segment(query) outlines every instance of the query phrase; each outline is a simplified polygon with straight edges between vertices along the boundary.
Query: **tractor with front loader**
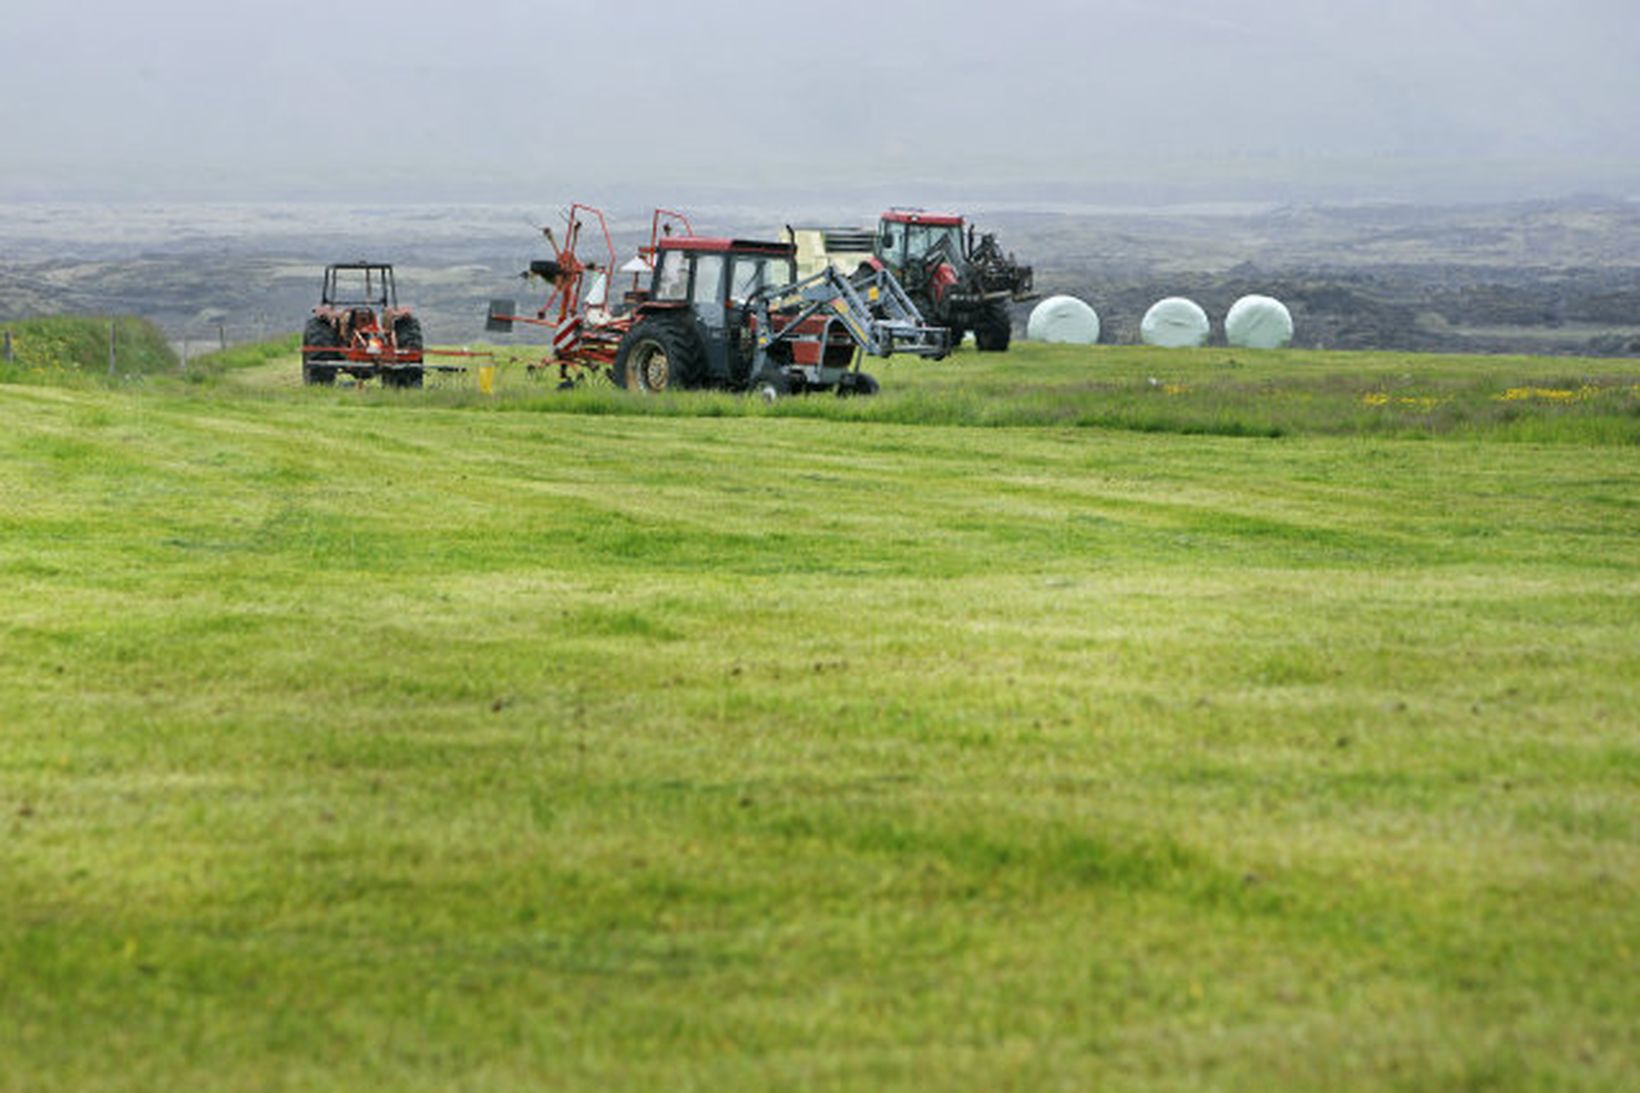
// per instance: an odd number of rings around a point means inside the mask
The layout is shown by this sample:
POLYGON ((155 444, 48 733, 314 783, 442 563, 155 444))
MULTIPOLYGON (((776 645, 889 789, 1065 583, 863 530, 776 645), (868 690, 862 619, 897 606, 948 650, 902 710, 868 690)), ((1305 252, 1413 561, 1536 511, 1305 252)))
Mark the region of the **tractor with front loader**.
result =
POLYGON ((302 349, 303 383, 331 386, 341 373, 359 380, 378 377, 384 387, 421 388, 426 368, 421 324, 409 307, 399 306, 393 269, 390 264, 364 261, 332 264, 325 269, 320 301, 305 324, 302 349))
POLYGON ((531 273, 553 285, 553 295, 534 317, 519 315, 513 300, 492 300, 487 329, 510 333, 515 322, 552 327, 555 362, 566 385, 590 372, 607 374, 620 388, 642 392, 703 388, 762 391, 766 396, 829 390, 841 395, 876 393, 877 379, 858 368, 862 355, 886 357, 899 352, 938 359, 950 349, 947 331, 925 323, 909 297, 886 268, 852 278, 828 267, 800 280, 792 243, 697 236, 681 214, 656 210, 648 246, 618 272, 632 272, 633 283, 618 309, 609 306, 615 257, 601 213, 589 206, 571 206, 565 244, 560 247, 549 231, 556 257, 532 263, 531 273), (576 251, 586 225, 595 222, 604 229, 607 261, 586 260, 576 251))
POLYGON ((974 332, 976 348, 981 352, 1006 351, 1012 338, 1008 303, 1033 299, 1033 270, 1002 251, 994 234, 980 233, 960 215, 897 207, 882 214, 876 229, 786 227, 786 238, 798 248, 800 270, 811 273, 826 265, 865 276, 884 267, 893 274, 924 316, 950 330, 951 345, 958 345, 967 331, 974 332))

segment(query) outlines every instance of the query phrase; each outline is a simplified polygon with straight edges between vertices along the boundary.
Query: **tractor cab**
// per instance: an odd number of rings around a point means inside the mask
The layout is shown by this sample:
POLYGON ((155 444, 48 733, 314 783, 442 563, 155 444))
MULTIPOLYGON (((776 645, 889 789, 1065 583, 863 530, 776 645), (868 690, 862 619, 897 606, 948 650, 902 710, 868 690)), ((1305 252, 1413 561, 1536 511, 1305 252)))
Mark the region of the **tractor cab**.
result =
POLYGON ((398 307, 392 265, 378 263, 358 262, 331 265, 326 268, 321 301, 322 305, 340 308, 374 308, 381 309, 398 307))
POLYGON ((796 281, 795 247, 788 243, 691 236, 672 236, 658 240, 650 292, 639 310, 640 314, 688 311, 703 351, 706 376, 721 383, 743 379, 750 363, 750 347, 744 335, 746 306, 753 298, 796 281))
POLYGON ((361 262, 332 264, 326 267, 320 305, 314 311, 334 325, 342 342, 347 343, 358 337, 374 339, 372 352, 380 352, 380 338, 399 316, 393 267, 387 263, 361 262))
POLYGON ((963 237, 963 218, 958 215, 907 209, 892 209, 881 217, 875 245, 876 256, 899 277, 903 278, 907 270, 960 263, 964 256, 963 237))
POLYGON ((649 299, 656 302, 687 303, 692 307, 741 305, 757 291, 785 286, 796 281, 795 248, 792 244, 686 236, 661 239, 649 299))

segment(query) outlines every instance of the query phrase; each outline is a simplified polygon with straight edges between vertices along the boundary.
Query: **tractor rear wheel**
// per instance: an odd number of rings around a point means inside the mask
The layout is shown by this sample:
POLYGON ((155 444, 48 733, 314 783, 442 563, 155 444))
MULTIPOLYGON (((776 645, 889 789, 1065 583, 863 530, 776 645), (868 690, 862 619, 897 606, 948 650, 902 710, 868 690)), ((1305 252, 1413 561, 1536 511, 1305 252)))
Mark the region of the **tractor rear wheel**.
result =
POLYGON ((654 393, 675 389, 688 389, 702 386, 705 381, 705 351, 687 318, 680 319, 667 316, 651 316, 638 321, 623 338, 618 348, 613 369, 613 378, 616 385, 631 391, 654 393))
POLYGON ((1000 300, 987 304, 975 322, 974 329, 976 347, 979 352, 1002 352, 1008 349, 1011 339, 1011 321, 1005 305, 1000 300))
POLYGON ((401 353, 420 353, 424 346, 422 329, 419 320, 412 316, 405 315, 396 319, 393 325, 394 339, 397 350, 401 353))
MULTIPOLYGON (((400 315, 393 323, 394 346, 400 357, 413 354, 419 357, 424 347, 422 328, 418 319, 410 315, 400 315)), ((409 389, 423 387, 424 369, 418 367, 403 367, 383 372, 383 385, 409 389)))
MULTIPOLYGON (((337 368, 319 363, 342 360, 342 353, 313 351, 303 353, 303 382, 309 385, 334 385, 337 368)), ((341 341, 335 327, 315 315, 307 321, 303 334, 303 347, 335 347, 340 351, 341 341)))

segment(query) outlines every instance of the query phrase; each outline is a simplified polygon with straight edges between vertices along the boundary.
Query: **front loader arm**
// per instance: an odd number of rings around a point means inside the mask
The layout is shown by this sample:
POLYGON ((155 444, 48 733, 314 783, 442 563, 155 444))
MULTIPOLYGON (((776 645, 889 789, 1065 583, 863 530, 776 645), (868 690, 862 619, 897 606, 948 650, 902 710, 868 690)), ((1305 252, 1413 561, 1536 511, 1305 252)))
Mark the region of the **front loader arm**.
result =
POLYGON ((823 311, 832 313, 859 347, 870 356, 887 357, 897 352, 938 359, 949 353, 949 330, 928 325, 901 286, 886 269, 878 269, 853 281, 828 265, 816 274, 791 285, 761 292, 749 304, 758 315, 759 340, 763 347, 787 338, 806 320, 823 311), (771 313, 771 301, 795 296, 804 301, 798 311, 775 322, 771 313))

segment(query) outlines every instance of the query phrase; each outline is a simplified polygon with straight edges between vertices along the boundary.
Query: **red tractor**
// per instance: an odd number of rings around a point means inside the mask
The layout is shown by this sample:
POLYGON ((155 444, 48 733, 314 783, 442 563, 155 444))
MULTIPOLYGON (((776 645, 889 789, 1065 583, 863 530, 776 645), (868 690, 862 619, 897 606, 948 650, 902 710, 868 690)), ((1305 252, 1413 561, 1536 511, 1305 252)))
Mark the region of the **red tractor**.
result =
POLYGON ((950 347, 946 330, 928 326, 888 270, 880 269, 852 279, 829 267, 799 281, 792 243, 695 236, 681 215, 657 210, 649 244, 621 270, 634 272, 634 284, 618 311, 607 307, 614 253, 605 231, 604 266, 578 257, 575 248, 586 223, 604 224, 597 210, 577 205, 570 209, 566 242, 551 259, 532 263, 531 274, 553 285, 553 297, 532 317, 517 315, 513 300, 492 300, 487 329, 509 333, 515 321, 554 328, 554 359, 567 385, 587 372, 606 372, 619 387, 642 392, 697 388, 763 391, 767 396, 828 389, 842 395, 876 393, 878 381, 857 367, 862 354, 884 357, 897 353, 942 358, 950 347), (584 294, 581 281, 588 272, 595 276, 595 290, 584 294), (666 230, 676 223, 688 234, 671 234, 666 230))
POLYGON ((800 270, 807 272, 828 264, 843 270, 889 269, 927 320, 949 328, 953 346, 960 344, 965 332, 973 331, 979 352, 1007 351, 1012 337, 1008 304, 1034 298, 1032 267, 1019 264, 1011 253, 1004 255, 993 234, 979 234, 961 215, 895 207, 882 215, 875 231, 863 228, 788 227, 785 234, 798 248, 800 270))
POLYGON ((423 384, 425 370, 422 328, 408 307, 398 306, 393 269, 389 264, 360 261, 326 266, 320 304, 315 307, 304 329, 302 351, 304 384, 331 385, 340 372, 360 379, 379 378, 384 387, 416 388, 423 384))

